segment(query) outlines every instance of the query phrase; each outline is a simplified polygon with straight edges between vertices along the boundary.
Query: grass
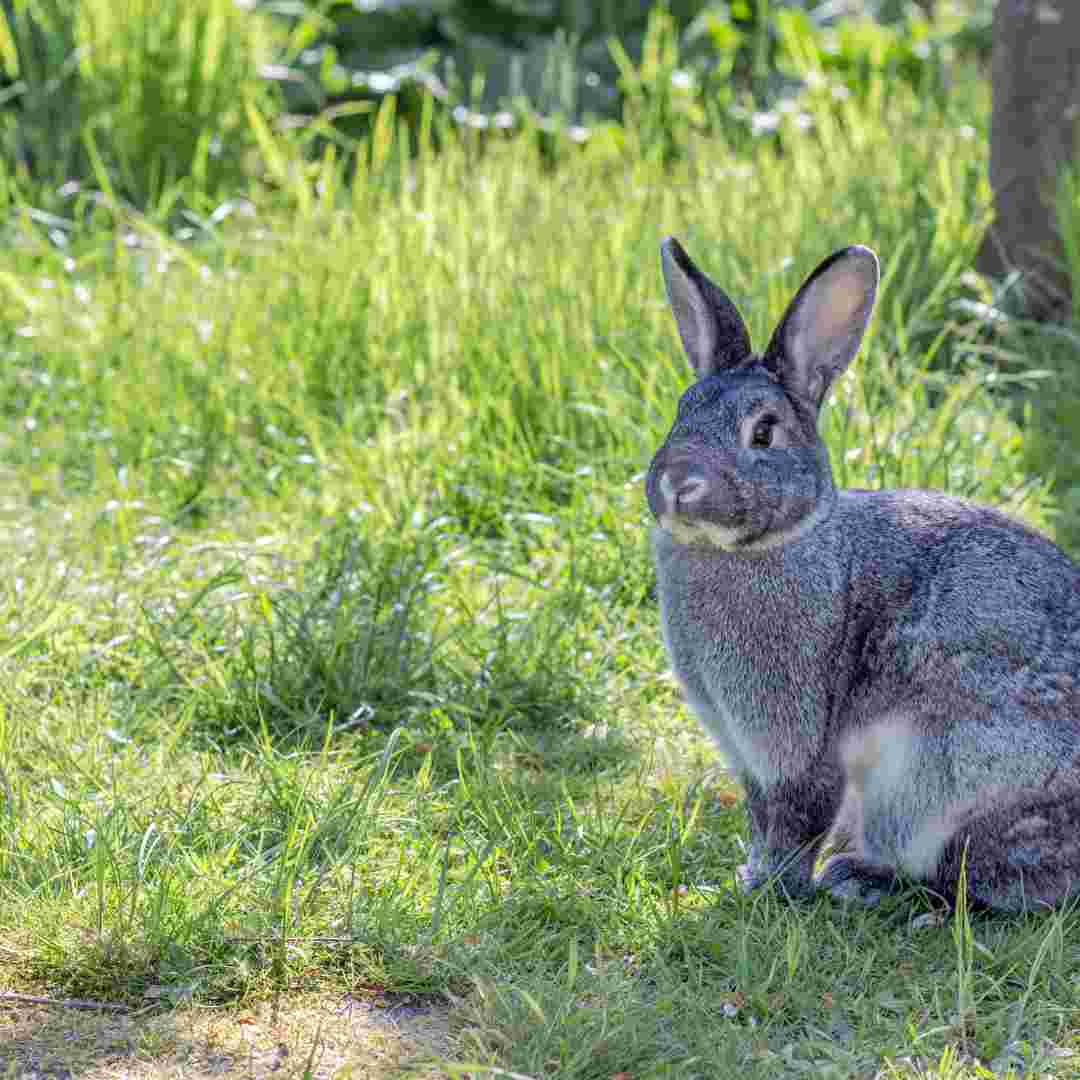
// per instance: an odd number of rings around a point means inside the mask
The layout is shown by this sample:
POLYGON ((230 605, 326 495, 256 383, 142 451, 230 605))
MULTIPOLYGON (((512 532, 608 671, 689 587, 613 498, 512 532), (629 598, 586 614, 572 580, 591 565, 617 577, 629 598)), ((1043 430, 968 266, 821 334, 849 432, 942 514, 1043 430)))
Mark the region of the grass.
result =
MULTIPOLYGON (((1080 1073, 1077 912, 1019 918, 939 917, 929 897, 913 893, 872 912, 738 895, 731 886, 745 825, 737 791, 676 695, 659 638, 641 478, 686 378, 658 272, 657 241, 672 231, 738 300, 760 345, 802 277, 831 249, 858 240, 881 251, 885 275, 878 312, 859 361, 837 388, 823 426, 843 485, 931 485, 1000 504, 1044 529, 1060 525, 1051 433, 1068 424, 1068 395, 1053 395, 1057 429, 1009 381, 1049 354, 1019 364, 1020 332, 1000 333, 984 311, 996 299, 969 272, 985 223, 985 89, 964 82, 944 113, 904 91, 809 101, 810 130, 786 118, 779 139, 735 144, 682 132, 678 159, 665 167, 627 132, 606 132, 555 162, 532 140, 440 135, 442 151, 410 150, 388 109, 356 157, 308 162, 253 105, 246 116, 262 163, 255 179, 212 212, 157 215, 75 192, 65 214, 34 215, 14 184, 1 260, 0 626, 0 983, 21 992, 96 999, 153 1011, 142 1027, 81 1035, 80 1073, 154 1057, 183 1075, 280 1067, 254 1048, 211 1065, 213 1016, 227 1016, 241 1048, 249 1015, 273 1034, 309 1001, 404 1002, 439 1015, 440 1035, 418 1051, 446 1074, 593 1077, 792 1075, 969 1078, 1080 1073)), ((293 1042, 289 1070, 373 1074, 396 1063, 310 1055, 349 1037, 312 1022, 293 1042)), ((64 1021, 13 1023, 0 1063, 14 1075, 64 1021)))

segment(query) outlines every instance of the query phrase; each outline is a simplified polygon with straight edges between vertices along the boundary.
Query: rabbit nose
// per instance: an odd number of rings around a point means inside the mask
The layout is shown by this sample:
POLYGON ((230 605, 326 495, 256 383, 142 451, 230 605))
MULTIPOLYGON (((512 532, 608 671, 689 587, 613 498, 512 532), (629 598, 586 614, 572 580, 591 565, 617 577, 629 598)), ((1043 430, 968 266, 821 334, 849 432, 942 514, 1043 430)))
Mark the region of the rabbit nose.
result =
POLYGON ((660 475, 660 490, 667 510, 692 505, 704 498, 708 490, 708 481, 704 474, 696 469, 674 464, 660 475))

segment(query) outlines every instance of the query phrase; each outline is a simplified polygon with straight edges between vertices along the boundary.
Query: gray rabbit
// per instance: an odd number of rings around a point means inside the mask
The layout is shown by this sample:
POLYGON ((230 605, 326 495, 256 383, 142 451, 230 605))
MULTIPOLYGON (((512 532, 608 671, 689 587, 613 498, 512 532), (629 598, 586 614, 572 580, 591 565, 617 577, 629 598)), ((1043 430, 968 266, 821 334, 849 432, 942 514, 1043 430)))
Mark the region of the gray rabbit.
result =
POLYGON ((995 510, 929 490, 837 491, 816 419, 831 384, 855 356, 872 310, 879 278, 877 258, 867 247, 851 246, 827 258, 800 288, 762 355, 753 353, 745 324, 729 298, 698 269, 675 239, 662 244, 662 268, 677 327, 697 380, 682 396, 672 430, 651 463, 645 487, 652 514, 663 633, 671 661, 689 702, 747 791, 752 847, 739 881, 748 890, 774 879, 792 897, 822 891, 873 904, 903 876, 954 898, 964 859, 968 894, 974 903, 1011 911, 1059 903, 1080 889, 1080 571, 1051 541, 995 510), (825 840, 835 853, 817 865, 825 840))

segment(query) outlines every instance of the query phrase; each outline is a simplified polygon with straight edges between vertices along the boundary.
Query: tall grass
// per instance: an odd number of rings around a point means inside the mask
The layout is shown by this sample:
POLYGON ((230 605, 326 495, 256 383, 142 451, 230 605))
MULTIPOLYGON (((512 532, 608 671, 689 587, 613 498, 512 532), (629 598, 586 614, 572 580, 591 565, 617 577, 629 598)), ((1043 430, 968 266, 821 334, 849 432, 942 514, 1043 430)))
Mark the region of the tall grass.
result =
POLYGON ((986 297, 968 272, 983 229, 985 91, 965 85, 944 111, 903 90, 844 101, 816 98, 775 137, 736 145, 684 129, 666 165, 629 129, 552 153, 540 140, 451 132, 430 114, 418 140, 385 105, 369 142, 311 161, 255 100, 242 113, 260 167, 212 216, 191 215, 180 234, 112 199, 93 201, 57 235, 14 194, 9 243, 0 250, 0 541, 6 565, 0 605, 0 970, 5 984, 130 1002, 234 1001, 310 987, 443 995, 458 999, 460 1060, 535 1075, 922 1075, 977 1076, 980 1068, 1064 1071, 1073 1047, 1075 916, 968 922, 955 942, 917 894, 875 914, 736 896, 731 887, 743 820, 730 782, 674 694, 659 639, 640 478, 687 379, 657 271, 658 239, 674 232, 738 302, 761 344, 802 277, 831 249, 858 240, 881 251, 885 273, 877 315, 860 358, 835 391, 823 425, 842 484, 927 484, 997 502, 1045 527, 1055 504, 1047 478, 1035 474, 1002 374, 981 360, 1002 344, 973 313, 986 297))
POLYGON ((163 215, 178 203, 204 215, 244 181, 252 138, 242 110, 245 99, 269 99, 259 68, 271 61, 278 38, 270 22, 230 0, 198 0, 181 4, 157 4, 142 0, 83 0, 15 0, 0 13, 0 57, 7 80, 2 148, 3 171, 26 196, 54 211, 68 204, 80 186, 163 215))

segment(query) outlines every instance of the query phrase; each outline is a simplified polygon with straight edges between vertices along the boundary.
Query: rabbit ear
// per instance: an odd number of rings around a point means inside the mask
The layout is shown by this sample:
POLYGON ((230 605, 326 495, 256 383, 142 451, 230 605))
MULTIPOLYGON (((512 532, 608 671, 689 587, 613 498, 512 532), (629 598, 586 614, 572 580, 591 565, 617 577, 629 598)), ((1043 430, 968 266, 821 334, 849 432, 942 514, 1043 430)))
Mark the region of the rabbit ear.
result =
POLYGON ((751 350, 749 335, 744 322, 730 299, 698 269, 676 239, 668 236, 661 244, 661 261, 668 297, 687 356, 697 376, 702 378, 737 364, 747 357, 751 350))
POLYGON ((879 277, 878 259, 869 248, 852 246, 833 254, 814 271, 800 289, 775 332, 763 357, 763 363, 787 390, 819 408, 832 382, 848 365, 856 354, 873 308, 879 277))

